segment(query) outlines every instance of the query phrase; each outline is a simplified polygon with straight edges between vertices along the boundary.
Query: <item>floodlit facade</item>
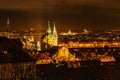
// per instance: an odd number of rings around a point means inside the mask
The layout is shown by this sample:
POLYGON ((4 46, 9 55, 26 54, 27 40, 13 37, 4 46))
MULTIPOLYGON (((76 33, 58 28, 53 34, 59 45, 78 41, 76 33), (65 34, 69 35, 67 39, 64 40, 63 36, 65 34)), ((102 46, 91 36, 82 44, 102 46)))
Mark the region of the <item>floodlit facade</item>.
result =
MULTIPOLYGON (((48 20, 48 27, 47 32, 42 39, 42 41, 48 45, 50 45, 50 47, 55 46, 59 45, 58 44, 58 36, 55 24, 55 21, 53 24, 53 31, 52 31, 50 26, 50 22, 48 20)), ((48 46, 45 47, 48 48, 48 46)))
POLYGON ((73 55, 70 53, 68 48, 64 47, 63 47, 59 49, 57 53, 52 56, 52 59, 58 61, 56 62, 61 61, 75 61, 75 55, 73 55))

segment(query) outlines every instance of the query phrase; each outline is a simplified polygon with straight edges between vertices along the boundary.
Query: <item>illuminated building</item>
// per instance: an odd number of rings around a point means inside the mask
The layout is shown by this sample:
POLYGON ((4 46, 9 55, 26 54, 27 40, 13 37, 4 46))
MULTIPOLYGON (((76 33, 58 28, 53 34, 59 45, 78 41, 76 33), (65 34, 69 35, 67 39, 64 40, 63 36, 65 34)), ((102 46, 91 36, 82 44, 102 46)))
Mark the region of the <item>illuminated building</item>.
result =
POLYGON ((52 31, 50 26, 50 22, 48 20, 48 27, 47 32, 44 36, 43 34, 42 41, 43 44, 44 42, 43 46, 44 44, 44 48, 46 48, 46 49, 50 47, 57 46, 58 44, 58 36, 57 31, 55 25, 55 21, 53 27, 53 31, 52 31), (49 46, 48 47, 48 45, 49 45, 49 46))
POLYGON ((58 34, 61 35, 75 35, 79 33, 75 32, 71 32, 71 30, 68 30, 68 32, 63 32, 58 34))
POLYGON ((52 56, 52 59, 56 60, 56 62, 61 61, 75 61, 75 55, 72 55, 69 51, 69 49, 65 47, 61 47, 58 51, 57 53, 52 56))
POLYGON ((37 41, 37 51, 41 51, 41 45, 40 41, 37 41))
POLYGON ((84 31, 83 29, 84 33, 88 33, 88 32, 85 28, 84 31))
POLYGON ((58 37, 56 28, 55 23, 54 21, 53 33, 54 37, 55 35, 54 42, 54 46, 57 46, 58 44, 58 37))
POLYGON ((6 32, 5 34, 8 39, 9 37, 9 17, 7 20, 6 32))
POLYGON ((22 41, 23 45, 23 48, 31 50, 35 49, 35 39, 33 35, 28 35, 30 36, 24 36, 22 41))

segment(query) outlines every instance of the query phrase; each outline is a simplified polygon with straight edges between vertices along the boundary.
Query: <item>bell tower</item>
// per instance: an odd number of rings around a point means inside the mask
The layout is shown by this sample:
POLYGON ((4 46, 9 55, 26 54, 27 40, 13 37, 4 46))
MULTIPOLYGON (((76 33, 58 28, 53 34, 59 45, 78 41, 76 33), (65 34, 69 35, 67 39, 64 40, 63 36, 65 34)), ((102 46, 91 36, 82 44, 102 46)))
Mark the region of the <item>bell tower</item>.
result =
POLYGON ((53 22, 53 29, 54 41, 54 45, 57 46, 58 44, 58 36, 55 24, 55 22, 53 22))
POLYGON ((48 21, 48 26, 47 33, 50 34, 51 34, 51 32, 50 21, 48 21))

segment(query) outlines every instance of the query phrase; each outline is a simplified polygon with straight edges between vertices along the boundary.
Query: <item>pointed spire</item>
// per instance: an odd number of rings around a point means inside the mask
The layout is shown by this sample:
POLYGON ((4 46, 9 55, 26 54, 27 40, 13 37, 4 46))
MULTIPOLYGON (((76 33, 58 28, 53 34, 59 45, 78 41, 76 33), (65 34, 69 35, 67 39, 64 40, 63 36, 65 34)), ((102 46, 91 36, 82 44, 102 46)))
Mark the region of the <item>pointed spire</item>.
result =
POLYGON ((50 21, 48 21, 48 27, 47 32, 48 34, 51 33, 50 21))
POLYGON ((7 18, 7 22, 6 29, 6 35, 9 39, 9 18, 7 18))
POLYGON ((7 20, 7 24, 9 24, 9 17, 7 20))
POLYGON ((55 23, 54 21, 53 24, 53 28, 54 26, 53 30, 56 30, 55 23))
POLYGON ((9 27, 9 17, 7 20, 7 30, 9 27))
POLYGON ((55 22, 53 22, 53 34, 57 34, 56 25, 55 27, 55 22))
POLYGON ((50 21, 48 21, 48 27, 50 27, 50 21))

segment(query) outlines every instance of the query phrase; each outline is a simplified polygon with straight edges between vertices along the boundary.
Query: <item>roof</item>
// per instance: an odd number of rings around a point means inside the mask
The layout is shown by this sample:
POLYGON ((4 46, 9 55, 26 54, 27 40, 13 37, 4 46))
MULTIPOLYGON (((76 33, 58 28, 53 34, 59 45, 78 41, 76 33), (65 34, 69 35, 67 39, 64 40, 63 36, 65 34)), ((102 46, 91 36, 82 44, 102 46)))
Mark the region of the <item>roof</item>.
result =
POLYGON ((24 52, 22 48, 18 46, 15 42, 11 40, 6 37, 0 37, 0 62, 16 62, 27 61, 32 60, 28 55, 26 52, 24 52))

